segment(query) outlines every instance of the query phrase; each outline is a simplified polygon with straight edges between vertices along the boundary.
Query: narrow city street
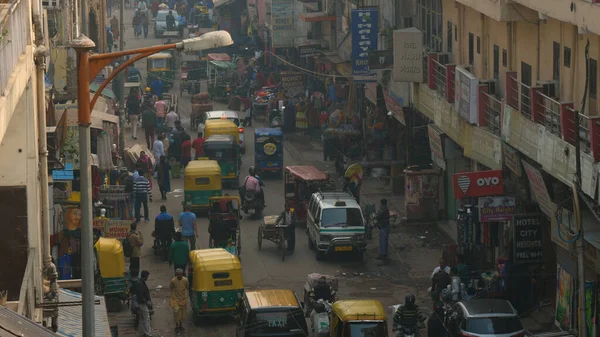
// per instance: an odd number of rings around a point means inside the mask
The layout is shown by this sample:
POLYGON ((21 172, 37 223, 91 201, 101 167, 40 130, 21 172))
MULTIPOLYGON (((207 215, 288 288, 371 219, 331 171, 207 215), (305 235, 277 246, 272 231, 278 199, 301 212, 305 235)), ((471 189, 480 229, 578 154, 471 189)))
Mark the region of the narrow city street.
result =
MULTIPOLYGON (((426 280, 418 286, 405 263, 395 258, 386 266, 377 266, 377 250, 375 246, 369 247, 363 261, 357 261, 355 256, 341 256, 321 261, 316 260, 314 251, 309 249, 304 228, 296 228, 296 251, 282 262, 276 244, 264 240, 260 252, 257 246, 257 232, 260 220, 249 220, 245 216, 241 223, 243 275, 246 289, 286 288, 295 291, 301 299, 307 275, 314 272, 336 276, 339 280, 339 299, 376 299, 381 301, 386 309, 391 334, 392 306, 401 303, 408 292, 415 294, 425 313, 430 311, 426 292, 428 279, 422 277, 435 267, 435 256, 431 265, 422 265, 425 270, 419 277, 426 280)), ((159 212, 160 205, 166 205, 168 212, 176 218, 182 210, 183 190, 183 178, 171 180, 172 191, 168 195, 168 201, 160 201, 156 182, 154 189, 154 202, 150 202, 150 223, 140 223, 139 228, 145 237, 142 249, 141 269, 150 271, 148 284, 151 290, 155 312, 153 319, 154 336, 175 336, 172 312, 169 306, 169 281, 174 276, 173 269, 153 254, 151 233, 154 229, 154 218, 159 212)), ((322 161, 322 151, 294 145, 293 137, 286 137, 284 165, 313 165, 326 168, 322 161)), ((235 320, 225 319, 219 322, 211 321, 200 327, 193 326, 190 307, 187 317, 184 336, 233 336, 235 332, 235 320)), ((265 180, 266 215, 278 214, 283 210, 284 188, 282 180, 265 180)), ((127 307, 118 313, 110 314, 110 326, 118 325, 119 336, 134 336, 133 319, 127 307)), ((160 39, 154 39, 151 29, 148 39, 134 38, 130 23, 133 10, 126 10, 126 49, 136 48, 160 44, 160 39)), ((246 147, 241 174, 243 179, 254 160, 253 138, 254 128, 245 129, 246 147)), ((189 130, 189 117, 191 109, 190 95, 186 94, 180 97, 178 111, 186 129, 193 138, 196 134, 195 130, 189 130)), ((198 222, 201 235, 197 242, 197 248, 208 248, 208 220, 204 217, 199 217, 198 222)), ((126 145, 145 144, 142 130, 138 130, 138 140, 132 140, 130 128, 125 128, 126 145)), ((146 60, 141 60, 136 63, 145 81, 146 60)), ((213 102, 214 110, 225 109, 227 104, 213 102)), ((170 92, 179 94, 179 84, 177 80, 170 92)), ((237 195, 237 190, 226 190, 228 194, 237 195)), ((376 235, 369 245, 377 245, 376 235)), ((261 127, 260 120, 254 126, 261 127)), ((183 58, 191 57, 183 54, 183 58)))

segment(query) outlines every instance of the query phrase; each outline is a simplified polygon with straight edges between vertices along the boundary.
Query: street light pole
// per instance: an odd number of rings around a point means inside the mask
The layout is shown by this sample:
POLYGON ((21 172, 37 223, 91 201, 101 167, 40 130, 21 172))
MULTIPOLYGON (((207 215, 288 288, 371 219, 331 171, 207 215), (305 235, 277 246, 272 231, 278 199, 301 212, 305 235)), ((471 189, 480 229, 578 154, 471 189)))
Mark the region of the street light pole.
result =
POLYGON ((71 43, 77 54, 78 78, 78 112, 79 134, 80 185, 81 229, 82 289, 83 337, 95 337, 95 329, 94 325, 95 319, 94 267, 92 261, 94 260, 92 219, 91 166, 90 160, 91 154, 90 128, 91 122, 90 97, 90 52, 95 46, 94 42, 84 35, 81 35, 71 43))

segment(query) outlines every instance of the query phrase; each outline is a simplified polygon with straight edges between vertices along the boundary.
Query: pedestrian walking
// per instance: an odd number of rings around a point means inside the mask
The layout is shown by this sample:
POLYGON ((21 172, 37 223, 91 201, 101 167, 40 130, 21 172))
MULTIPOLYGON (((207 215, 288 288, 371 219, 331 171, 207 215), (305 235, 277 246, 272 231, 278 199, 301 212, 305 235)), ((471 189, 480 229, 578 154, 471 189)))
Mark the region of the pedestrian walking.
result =
POLYGON ((181 150, 182 156, 181 162, 184 169, 191 160, 191 152, 192 146, 191 137, 186 133, 185 132, 182 136, 182 146, 181 150))
POLYGON ((203 155, 203 144, 205 140, 203 137, 203 133, 202 132, 198 132, 197 136, 194 140, 192 144, 192 148, 193 148, 195 152, 194 157, 196 159, 201 158, 203 155))
POLYGON ((131 248, 131 252, 129 270, 131 275, 139 275, 140 266, 141 248, 143 245, 143 237, 141 232, 137 230, 137 223, 133 222, 130 226, 130 231, 127 236, 127 239, 131 248))
POLYGON ((169 256, 169 252, 173 237, 175 233, 175 225, 173 216, 167 213, 166 205, 160 205, 160 213, 155 219, 155 223, 154 236, 158 241, 159 247, 162 251, 163 255, 163 261, 167 263, 169 256))
POLYGON ((113 15, 110 21, 110 27, 114 37, 114 40, 119 40, 119 32, 120 34, 119 27, 119 22, 116 16, 114 15, 113 15))
POLYGON ((147 285, 147 281, 150 273, 146 270, 142 270, 140 279, 136 283, 136 297, 139 311, 140 315, 139 327, 139 331, 143 337, 152 337, 153 335, 150 316, 153 311, 153 307, 149 289, 147 285))
POLYGON ((137 129, 139 121, 140 107, 140 100, 137 93, 135 92, 134 88, 131 88, 128 96, 126 105, 127 105, 128 118, 130 121, 132 129, 132 139, 137 140, 137 129))
POLYGON ((112 32, 110 27, 107 27, 106 30, 106 41, 109 52, 111 52, 113 51, 114 41, 114 36, 112 32))
POLYGON ((174 31, 175 29, 175 18, 171 10, 169 12, 166 17, 167 32, 168 31, 174 31))
POLYGON ((161 134, 158 134, 157 138, 154 142, 152 146, 153 155, 155 160, 156 172, 158 167, 159 161, 161 157, 166 155, 165 148, 164 149, 163 137, 165 137, 161 134))
POLYGON ((179 116, 175 111, 173 107, 171 107, 169 112, 168 113, 165 118, 165 131, 169 133, 171 132, 171 131, 175 126, 175 122, 179 120, 179 116))
POLYGON ((182 127, 180 119, 174 122, 175 126, 170 132, 171 138, 170 151, 169 156, 174 158, 177 162, 181 163, 182 157, 181 159, 182 153, 182 137, 186 130, 182 127))
POLYGON ((295 225, 296 219, 294 210, 290 207, 289 203, 286 202, 285 206, 285 210, 281 213, 277 221, 277 222, 282 221, 286 227, 287 233, 286 232, 287 240, 287 252, 292 253, 295 249, 295 225))
POLYGON ((183 276, 183 270, 179 267, 176 271, 176 276, 171 280, 170 285, 171 294, 170 299, 170 304, 173 310, 175 325, 176 323, 175 333, 179 333, 185 330, 182 325, 185 319, 185 315, 187 308, 189 297, 189 282, 187 278, 183 276))
POLYGON ((137 9, 136 11, 133 18, 132 23, 134 30, 134 34, 135 38, 139 38, 140 34, 141 36, 142 28, 142 21, 141 14, 137 9))
POLYGON ((164 91, 164 83, 159 79, 157 78, 151 82, 151 91, 153 95, 157 96, 159 100, 162 99, 162 95, 164 91))
POLYGON ((161 200, 167 200, 167 193, 170 192, 171 187, 170 182, 170 173, 171 167, 168 160, 166 154, 160 157, 158 168, 158 182, 160 190, 161 196, 161 200))
POLYGON ((148 193, 149 201, 152 202, 152 196, 153 180, 152 182, 154 167, 152 161, 145 151, 140 151, 140 156, 136 163, 136 167, 140 167, 143 172, 143 176, 148 180, 150 187, 150 192, 148 193))
POLYGON ((183 236, 181 232, 176 232, 174 237, 175 241, 171 245, 169 251, 169 266, 174 265, 174 270, 181 269, 184 271, 184 277, 187 265, 189 258, 190 247, 186 241, 184 241, 183 236))
POLYGON ((185 205, 184 210, 179 216, 179 225, 181 229, 182 234, 185 241, 189 242, 190 250, 195 250, 195 244, 198 237, 198 233, 196 221, 196 215, 191 211, 191 207, 189 205, 185 205))
POLYGON ((163 133, 164 131, 165 119, 167 113, 166 108, 166 104, 163 100, 159 100, 154 103, 154 108, 156 112, 156 120, 157 124, 156 125, 158 134, 159 133, 163 133))
POLYGON ((152 3, 151 8, 151 10, 153 18, 156 18, 157 13, 159 9, 159 6, 160 4, 158 0, 154 0, 152 3))
POLYGON ((144 177, 144 171, 138 170, 138 176, 134 178, 134 186, 133 186, 135 197, 134 196, 135 202, 135 216, 136 222, 139 222, 141 218, 141 208, 143 205, 144 211, 144 217, 145 221, 149 221, 148 200, 148 196, 151 191, 149 180, 144 177))
POLYGON ((377 226, 379 229, 379 256, 376 258, 382 260, 387 260, 388 258, 389 232, 390 228, 390 213, 387 207, 387 199, 382 198, 380 202, 381 204, 377 214, 376 213, 377 226))
POLYGON ((145 39, 148 37, 149 25, 149 17, 147 12, 143 12, 142 15, 142 24, 144 37, 145 39))
POLYGON ((145 134, 145 138, 148 149, 152 149, 153 144, 155 139, 155 134, 157 121, 156 118, 156 113, 152 104, 148 104, 144 103, 144 110, 142 116, 142 126, 144 129, 145 134))

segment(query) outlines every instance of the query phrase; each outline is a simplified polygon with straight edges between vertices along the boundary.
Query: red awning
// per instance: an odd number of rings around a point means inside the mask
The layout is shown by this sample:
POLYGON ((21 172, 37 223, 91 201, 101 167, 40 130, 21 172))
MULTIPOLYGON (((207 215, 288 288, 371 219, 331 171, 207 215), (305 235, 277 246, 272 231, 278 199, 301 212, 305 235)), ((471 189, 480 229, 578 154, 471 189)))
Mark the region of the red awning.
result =
POLYGON ((312 12, 308 13, 301 13, 299 17, 302 21, 307 22, 315 22, 332 21, 336 21, 336 17, 323 12, 312 12))

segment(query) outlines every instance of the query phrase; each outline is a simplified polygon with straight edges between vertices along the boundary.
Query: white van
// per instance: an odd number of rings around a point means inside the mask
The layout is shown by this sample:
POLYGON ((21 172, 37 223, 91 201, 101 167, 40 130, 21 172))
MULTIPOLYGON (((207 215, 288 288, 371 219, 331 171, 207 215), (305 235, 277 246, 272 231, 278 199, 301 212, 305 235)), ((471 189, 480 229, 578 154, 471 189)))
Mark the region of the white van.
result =
POLYGON ((307 230, 309 245, 311 249, 316 250, 316 259, 320 260, 330 253, 339 252, 355 252, 362 258, 367 246, 365 231, 366 222, 361 208, 352 195, 346 192, 317 192, 312 195, 308 204, 307 221, 307 230))

